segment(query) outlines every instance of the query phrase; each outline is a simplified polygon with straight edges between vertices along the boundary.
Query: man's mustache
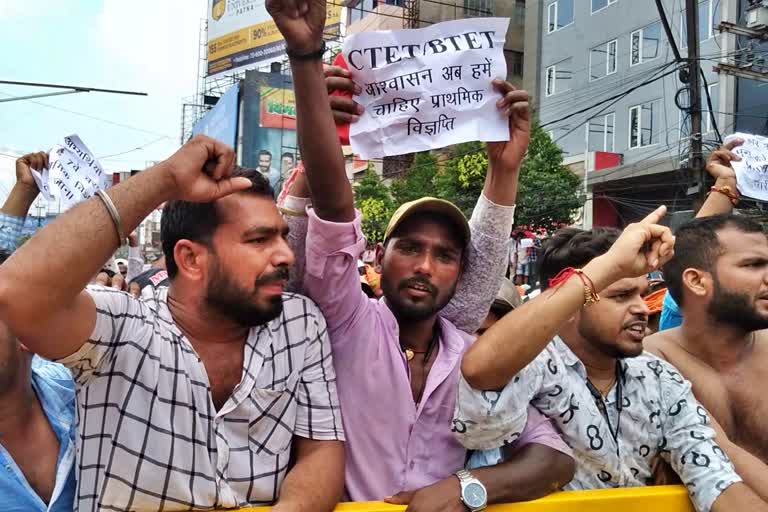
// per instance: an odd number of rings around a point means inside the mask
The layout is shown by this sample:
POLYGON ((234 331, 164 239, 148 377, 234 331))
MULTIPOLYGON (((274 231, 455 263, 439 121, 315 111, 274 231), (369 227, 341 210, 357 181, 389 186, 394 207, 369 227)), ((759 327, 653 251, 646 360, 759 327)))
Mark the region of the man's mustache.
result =
POLYGON ((255 283, 257 287, 260 286, 271 284, 276 281, 288 281, 290 276, 288 267, 279 267, 276 271, 262 276, 257 279, 255 283))
POLYGON ((426 278, 420 277, 414 277, 401 281, 398 288, 401 290, 408 288, 414 285, 420 285, 428 289, 428 293, 433 297, 436 297, 438 291, 435 286, 430 283, 426 278))

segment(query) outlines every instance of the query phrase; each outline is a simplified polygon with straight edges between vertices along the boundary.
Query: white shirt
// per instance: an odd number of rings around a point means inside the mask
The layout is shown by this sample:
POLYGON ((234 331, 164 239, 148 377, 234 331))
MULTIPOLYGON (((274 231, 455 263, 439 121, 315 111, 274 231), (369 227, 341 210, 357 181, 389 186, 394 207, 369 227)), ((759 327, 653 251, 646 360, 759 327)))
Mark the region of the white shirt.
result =
POLYGON ((252 328, 245 344, 242 379, 220 411, 215 409, 205 368, 192 346, 175 324, 166 305, 167 287, 158 291, 156 301, 137 300, 125 293, 101 287, 88 288, 97 305, 97 319, 93 334, 78 352, 60 361, 72 370, 77 386, 78 431, 78 497, 80 511, 113 510, 206 510, 275 502, 288 467, 293 436, 324 440, 344 440, 331 355, 324 319, 313 302, 299 295, 285 294, 282 315, 265 325, 252 328))
POLYGON ((460 441, 469 449, 492 449, 517 439, 526 423, 528 402, 556 423, 574 452, 577 468, 574 478, 565 488, 569 490, 640 486, 647 485, 652 474, 651 463, 658 454, 670 464, 687 487, 698 512, 709 511, 714 501, 728 486, 741 480, 727 456, 714 440, 715 434, 706 411, 693 396, 690 385, 672 365, 648 353, 621 360, 623 379, 620 413, 617 407, 617 385, 604 402, 607 420, 586 384, 587 376, 585 366, 560 338, 556 337, 538 357, 522 370, 500 391, 475 391, 461 376, 454 420, 454 429, 460 441), (617 440, 612 434, 618 430, 617 440))

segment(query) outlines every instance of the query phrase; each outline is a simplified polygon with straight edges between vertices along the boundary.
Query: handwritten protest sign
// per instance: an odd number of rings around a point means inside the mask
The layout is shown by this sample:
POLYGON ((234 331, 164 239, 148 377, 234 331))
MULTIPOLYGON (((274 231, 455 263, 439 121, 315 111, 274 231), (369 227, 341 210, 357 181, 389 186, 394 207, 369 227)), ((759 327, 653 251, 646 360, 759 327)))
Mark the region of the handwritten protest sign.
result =
POLYGON ((509 139, 508 121, 495 105, 500 96, 491 85, 493 78, 506 78, 506 63, 503 52, 509 18, 475 18, 449 21, 418 29, 357 33, 346 38, 343 53, 354 79, 362 87, 362 93, 354 99, 366 109, 359 121, 351 125, 350 140, 353 151, 363 159, 411 153, 469 141, 500 141, 509 139))
POLYGON ((732 161, 731 164, 737 176, 737 185, 740 193, 745 196, 764 201, 768 200, 768 138, 756 135, 741 133, 736 133, 727 137, 725 143, 735 138, 742 138, 745 142, 733 151, 741 157, 742 161, 732 161))
POLYGON ((40 190, 47 201, 60 200, 63 210, 93 196, 97 190, 108 188, 110 181, 109 177, 87 147, 76 134, 64 138, 64 144, 54 146, 48 154, 49 160, 49 167, 39 171, 33 169, 33 175, 40 190))

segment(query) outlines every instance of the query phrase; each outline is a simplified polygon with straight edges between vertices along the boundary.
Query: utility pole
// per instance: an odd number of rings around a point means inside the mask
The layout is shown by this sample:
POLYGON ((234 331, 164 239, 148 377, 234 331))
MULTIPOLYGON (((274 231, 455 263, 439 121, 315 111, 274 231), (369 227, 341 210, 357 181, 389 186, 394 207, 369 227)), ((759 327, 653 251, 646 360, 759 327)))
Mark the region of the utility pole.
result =
POLYGON ((686 12, 688 55, 688 68, 689 72, 688 81, 690 102, 689 111, 691 127, 689 161, 689 165, 693 175, 698 177, 699 187, 699 197, 703 202, 707 192, 705 185, 706 181, 706 175, 704 167, 702 144, 701 102, 700 65, 698 14, 698 0, 686 0, 686 12))

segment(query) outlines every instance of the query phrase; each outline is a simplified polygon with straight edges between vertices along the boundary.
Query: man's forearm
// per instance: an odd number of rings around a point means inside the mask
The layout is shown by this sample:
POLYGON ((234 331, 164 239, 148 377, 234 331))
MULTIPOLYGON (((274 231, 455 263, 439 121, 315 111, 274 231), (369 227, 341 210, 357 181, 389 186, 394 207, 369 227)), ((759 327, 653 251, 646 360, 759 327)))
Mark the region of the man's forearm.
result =
POLYGON ((273 508, 274 512, 321 512, 333 510, 340 499, 344 488, 344 444, 340 441, 317 441, 295 437, 295 453, 296 462, 287 475, 281 487, 279 500, 273 508))
MULTIPOLYGON (((464 355, 461 368, 464 377, 471 387, 483 390, 498 389, 504 386, 518 373, 541 353, 559 330, 562 324, 584 305, 584 287, 580 279, 574 276, 561 285, 547 291, 540 296, 509 313, 481 336, 464 355)), ((597 293, 613 282, 602 256, 595 259, 584 267, 583 272, 592 279, 597 293)))
MULTIPOLYGON (((711 192, 695 217, 700 218, 731 213, 733 209, 733 205, 731 199, 725 194, 718 192, 711 192)), ((716 188, 728 187, 731 191, 736 192, 737 188, 736 180, 731 178, 718 178, 715 183, 716 188)))
POLYGON ((348 222, 354 220, 354 208, 352 190, 346 175, 345 163, 341 149, 327 96, 327 90, 321 61, 301 61, 291 60, 292 73, 296 95, 297 125, 297 136, 301 140, 302 156, 313 200, 313 207, 321 219, 336 222, 348 222))
POLYGON ((719 428, 716 428, 718 435, 717 439, 718 443, 731 460, 738 474, 749 488, 763 500, 768 502, 768 467, 759 459, 747 451, 727 439, 719 428))
POLYGON ((32 187, 20 183, 16 183, 11 190, 8 197, 0 210, 3 214, 19 217, 26 217, 29 210, 37 197, 39 192, 36 187, 32 187))
MULTIPOLYGON (((0 293, 0 301, 4 307, 15 309, 8 317, 31 317, 42 312, 57 311, 71 302, 114 252, 119 243, 114 223, 101 199, 95 197, 76 206, 42 229, 0 268, 0 279, 3 283, 0 293), (50 275, 56 275, 57 286, 50 286, 50 275), (11 300, 23 296, 25 301, 11 300)), ((129 233, 158 205, 171 198, 172 180, 162 163, 112 188, 107 191, 120 215, 123 233, 129 233)))
POLYGON ((516 197, 518 186, 519 170, 519 166, 515 169, 503 169, 500 163, 493 164, 489 163, 488 171, 484 185, 483 193, 489 200, 498 205, 508 206, 512 206, 516 204, 516 197))
POLYGON ((768 512, 768 504, 764 501, 746 485, 743 483, 735 483, 729 487, 716 499, 711 508, 711 512, 731 512, 735 511, 764 512, 768 512))
POLYGON ((572 479, 575 471, 575 462, 571 457, 541 444, 532 443, 523 447, 512 455, 510 459, 495 466, 476 469, 471 471, 485 486, 488 493, 488 504, 512 502, 527 501, 540 498, 558 490, 572 479))

